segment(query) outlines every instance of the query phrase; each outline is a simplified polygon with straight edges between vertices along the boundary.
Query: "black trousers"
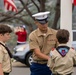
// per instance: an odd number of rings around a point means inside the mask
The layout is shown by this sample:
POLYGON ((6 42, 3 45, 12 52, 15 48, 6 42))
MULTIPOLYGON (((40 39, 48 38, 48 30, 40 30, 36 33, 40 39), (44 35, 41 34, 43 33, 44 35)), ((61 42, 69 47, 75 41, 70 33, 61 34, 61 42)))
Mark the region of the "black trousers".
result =
POLYGON ((4 75, 9 75, 9 73, 5 73, 4 71, 4 75))

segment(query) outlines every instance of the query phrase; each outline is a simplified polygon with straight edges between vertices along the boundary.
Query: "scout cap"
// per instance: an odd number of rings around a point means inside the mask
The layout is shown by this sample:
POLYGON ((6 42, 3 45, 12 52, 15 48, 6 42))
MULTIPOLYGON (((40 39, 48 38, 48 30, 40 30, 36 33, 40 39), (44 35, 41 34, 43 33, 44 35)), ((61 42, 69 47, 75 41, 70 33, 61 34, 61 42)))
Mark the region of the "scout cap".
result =
POLYGON ((51 12, 48 11, 46 12, 40 12, 33 15, 31 16, 35 17, 35 18, 39 23, 44 24, 48 22, 48 14, 51 12))

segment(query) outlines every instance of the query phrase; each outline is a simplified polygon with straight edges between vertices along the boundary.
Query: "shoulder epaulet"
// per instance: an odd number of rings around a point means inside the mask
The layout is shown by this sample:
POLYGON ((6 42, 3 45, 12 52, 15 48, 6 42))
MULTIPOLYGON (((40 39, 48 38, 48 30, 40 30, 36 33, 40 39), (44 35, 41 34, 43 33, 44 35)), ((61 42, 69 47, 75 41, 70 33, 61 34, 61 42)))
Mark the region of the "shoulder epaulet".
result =
POLYGON ((52 51, 56 50, 54 49, 56 48, 52 48, 52 51))
POLYGON ((75 48, 71 47, 72 50, 75 50, 73 49, 75 48))

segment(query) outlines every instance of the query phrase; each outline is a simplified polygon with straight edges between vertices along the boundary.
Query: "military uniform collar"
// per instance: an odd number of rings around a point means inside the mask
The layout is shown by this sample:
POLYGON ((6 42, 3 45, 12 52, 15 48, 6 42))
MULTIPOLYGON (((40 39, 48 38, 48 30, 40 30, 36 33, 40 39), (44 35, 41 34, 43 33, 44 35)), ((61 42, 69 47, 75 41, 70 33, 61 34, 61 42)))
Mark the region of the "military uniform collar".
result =
POLYGON ((37 29, 38 33, 38 36, 44 35, 42 36, 46 35, 53 34, 50 28, 48 27, 47 33, 42 33, 39 28, 37 29))
POLYGON ((67 46, 67 44, 60 44, 57 46, 67 46))

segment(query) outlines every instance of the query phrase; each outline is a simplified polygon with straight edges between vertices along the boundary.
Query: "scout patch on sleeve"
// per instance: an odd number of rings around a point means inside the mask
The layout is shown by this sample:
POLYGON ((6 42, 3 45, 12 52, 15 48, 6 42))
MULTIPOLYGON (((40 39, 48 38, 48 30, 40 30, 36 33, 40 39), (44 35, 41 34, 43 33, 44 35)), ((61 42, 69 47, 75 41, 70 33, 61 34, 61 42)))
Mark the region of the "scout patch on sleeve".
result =
POLYGON ((68 52, 70 48, 67 46, 58 46, 56 49, 63 58, 68 52))
POLYGON ((72 47, 71 46, 72 50, 76 50, 72 47))
POLYGON ((52 48, 50 52, 50 56, 52 56, 52 51, 56 50, 54 49, 56 48, 52 48))
POLYGON ((56 48, 52 48, 52 51, 56 50, 54 49, 56 48))
POLYGON ((52 52, 50 50, 50 56, 52 56, 52 52))

